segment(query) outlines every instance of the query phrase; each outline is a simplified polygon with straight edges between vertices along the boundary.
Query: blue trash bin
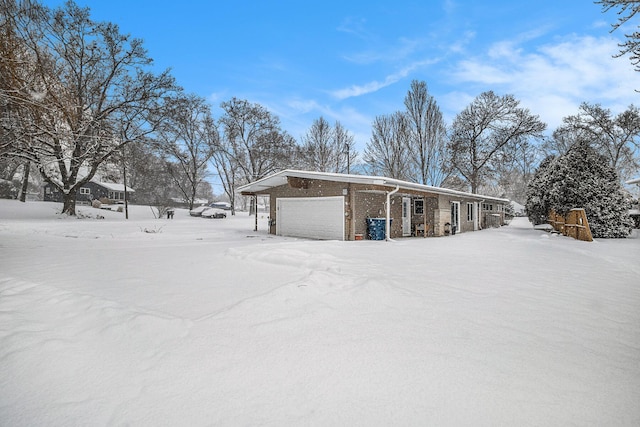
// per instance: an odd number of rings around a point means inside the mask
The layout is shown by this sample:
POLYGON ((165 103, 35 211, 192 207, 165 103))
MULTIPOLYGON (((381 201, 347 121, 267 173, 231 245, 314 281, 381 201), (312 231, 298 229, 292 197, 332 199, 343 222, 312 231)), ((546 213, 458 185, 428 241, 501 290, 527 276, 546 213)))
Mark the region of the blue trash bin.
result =
POLYGON ((367 218, 367 223, 368 235, 369 239, 374 240, 384 240, 386 236, 386 218, 367 218))

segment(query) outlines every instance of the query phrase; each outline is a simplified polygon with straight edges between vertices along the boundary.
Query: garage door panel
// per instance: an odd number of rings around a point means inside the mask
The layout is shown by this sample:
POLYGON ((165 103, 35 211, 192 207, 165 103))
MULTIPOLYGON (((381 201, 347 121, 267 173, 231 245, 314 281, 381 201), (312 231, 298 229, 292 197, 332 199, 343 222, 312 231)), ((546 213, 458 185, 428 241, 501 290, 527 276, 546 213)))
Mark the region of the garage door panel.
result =
POLYGON ((333 197, 303 198, 279 198, 276 201, 277 208, 276 235, 299 237, 327 240, 344 240, 344 197, 340 196, 333 197))

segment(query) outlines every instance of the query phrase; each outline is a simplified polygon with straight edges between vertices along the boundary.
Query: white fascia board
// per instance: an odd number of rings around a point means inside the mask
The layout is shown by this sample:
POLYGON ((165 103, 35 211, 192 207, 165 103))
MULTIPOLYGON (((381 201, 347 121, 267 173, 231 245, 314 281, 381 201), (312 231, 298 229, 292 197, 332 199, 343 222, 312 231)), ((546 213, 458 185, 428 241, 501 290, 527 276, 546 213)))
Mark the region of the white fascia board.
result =
POLYGON ((430 186, 384 177, 321 172, 294 170, 283 170, 249 184, 244 185, 238 188, 238 192, 259 193, 262 191, 285 184, 288 177, 292 177, 310 179, 317 179, 329 181, 359 184, 385 186, 390 187, 390 191, 394 188, 407 189, 439 194, 458 196, 474 199, 479 201, 486 200, 498 201, 505 203, 509 203, 508 199, 469 193, 460 191, 430 186))

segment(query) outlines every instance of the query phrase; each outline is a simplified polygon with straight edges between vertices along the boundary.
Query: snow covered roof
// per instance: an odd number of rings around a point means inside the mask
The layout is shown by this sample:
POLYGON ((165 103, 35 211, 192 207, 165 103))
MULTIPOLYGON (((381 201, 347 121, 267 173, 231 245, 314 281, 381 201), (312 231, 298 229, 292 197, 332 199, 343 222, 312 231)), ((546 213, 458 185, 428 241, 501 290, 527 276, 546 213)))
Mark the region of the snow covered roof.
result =
POLYGON ((514 211, 519 212, 524 212, 525 210, 525 206, 517 202, 513 201, 511 201, 511 205, 513 206, 514 211))
POLYGON ((289 177, 309 179, 316 179, 328 181, 358 184, 385 186, 391 189, 398 187, 405 190, 414 190, 446 195, 455 195, 482 200, 489 200, 509 203, 508 199, 469 193, 438 187, 429 186, 396 179, 384 177, 346 174, 295 170, 287 169, 273 174, 261 179, 238 188, 239 192, 246 195, 262 193, 271 188, 286 184, 289 177))
MULTIPOLYGON (((110 183, 95 181, 91 181, 101 186, 108 189, 108 190, 124 192, 126 187, 122 184, 114 183, 110 183)), ((136 191, 132 188, 127 186, 126 188, 127 192, 134 192, 136 191)))

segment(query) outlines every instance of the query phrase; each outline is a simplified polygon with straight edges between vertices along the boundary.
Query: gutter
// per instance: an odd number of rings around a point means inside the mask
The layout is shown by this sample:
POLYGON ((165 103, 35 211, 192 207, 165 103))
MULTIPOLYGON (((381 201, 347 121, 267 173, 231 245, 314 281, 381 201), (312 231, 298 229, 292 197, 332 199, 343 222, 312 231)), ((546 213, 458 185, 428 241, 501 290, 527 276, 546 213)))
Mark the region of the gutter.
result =
POLYGON ((387 241, 391 241, 390 234, 390 196, 398 192, 400 188, 397 184, 395 189, 387 193, 386 203, 386 207, 385 230, 385 240, 387 241))

